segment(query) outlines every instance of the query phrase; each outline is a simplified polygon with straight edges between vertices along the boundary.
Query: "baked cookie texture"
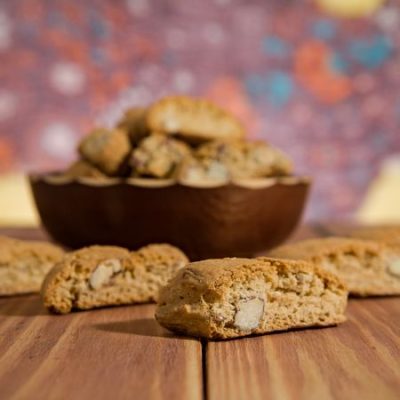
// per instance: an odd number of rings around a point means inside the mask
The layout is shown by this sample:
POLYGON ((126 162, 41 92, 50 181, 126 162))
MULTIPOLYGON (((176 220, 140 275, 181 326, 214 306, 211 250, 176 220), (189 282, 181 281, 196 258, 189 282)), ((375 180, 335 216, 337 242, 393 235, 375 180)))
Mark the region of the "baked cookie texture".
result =
POLYGON ((187 141, 197 143, 217 139, 236 139, 245 137, 245 130, 241 123, 233 116, 216 105, 206 100, 202 99, 183 96, 170 96, 159 100, 149 107, 146 118, 148 127, 152 131, 159 132, 171 135, 178 135, 187 141))
POLYGON ((24 241, 1 236, 0 239, 0 295, 10 295, 39 292, 43 281, 48 272, 62 257, 64 253, 62 249, 50 243, 35 241, 24 241))
POLYGON ((210 142, 202 145, 193 153, 193 157, 187 159, 182 165, 180 169, 180 179, 186 182, 209 181, 221 181, 277 176, 285 176, 291 174, 293 170, 293 166, 290 160, 284 153, 262 141, 248 141, 240 140, 226 141, 221 140, 210 142))
POLYGON ((330 272, 338 275, 347 285, 351 294, 361 296, 396 295, 400 294, 400 251, 380 243, 372 241, 356 239, 331 237, 332 238, 311 239, 282 246, 270 252, 268 256, 282 259, 303 260, 309 261, 330 272))
POLYGON ((146 120, 147 108, 143 107, 133 107, 126 110, 121 120, 117 123, 117 127, 127 132, 132 143, 132 144, 136 144, 138 142, 149 133, 146 120))
POLYGON ((77 160, 72 164, 64 171, 63 175, 72 178, 78 178, 83 177, 96 178, 101 178, 107 176, 97 168, 88 162, 84 160, 77 160))
POLYGON ((400 226, 387 226, 385 227, 366 227, 357 229, 351 232, 349 236, 360 239, 372 240, 384 243, 393 248, 400 250, 400 226))
POLYGON ((130 141, 126 132, 120 129, 112 129, 98 128, 93 130, 90 134, 81 141, 79 145, 78 150, 82 157, 102 171, 104 173, 108 175, 117 175, 123 168, 131 149, 130 141))
POLYGON ((132 176, 145 176, 159 178, 168 178, 174 176, 177 169, 177 167, 184 158, 190 155, 190 148, 185 143, 162 134, 152 134, 141 141, 132 153, 129 163, 132 168, 132 176))
POLYGON ((109 246, 92 246, 67 254, 50 272, 43 283, 42 290, 43 303, 51 312, 65 314, 77 309, 84 310, 100 307, 156 301, 160 287, 164 286, 174 274, 188 262, 186 256, 178 249, 172 246, 164 244, 157 244, 144 247, 133 253, 124 248, 109 246))
POLYGON ((192 336, 225 339, 302 327, 335 325, 345 320, 344 312, 347 304, 347 291, 344 285, 337 277, 306 262, 300 261, 276 260, 264 257, 256 259, 228 258, 224 259, 213 259, 192 263, 180 271, 161 292, 155 316, 161 325, 173 331, 192 336))

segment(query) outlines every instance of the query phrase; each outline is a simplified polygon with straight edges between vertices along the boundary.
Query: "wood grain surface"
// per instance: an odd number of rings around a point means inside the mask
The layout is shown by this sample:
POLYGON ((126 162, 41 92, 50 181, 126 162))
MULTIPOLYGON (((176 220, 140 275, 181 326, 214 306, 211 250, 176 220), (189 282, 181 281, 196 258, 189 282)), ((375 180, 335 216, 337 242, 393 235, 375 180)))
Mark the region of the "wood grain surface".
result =
MULTIPOLYGON (((207 400, 243 400, 252 399, 295 400, 299 399, 312 400, 328 399, 353 400, 387 400, 400 398, 400 298, 351 299, 346 313, 348 320, 340 326, 320 329, 306 329, 222 342, 209 342, 205 350, 207 374, 207 400)), ((303 227, 292 236, 291 241, 330 235, 344 235, 355 228, 354 224, 343 224, 337 222, 303 227)))
MULTIPOLYGON (((227 341, 203 342, 193 339, 175 336, 160 327, 153 318, 154 305, 130 306, 75 313, 64 316, 49 315, 41 306, 39 295, 0 298, 0 399, 177 399, 233 400, 264 399, 282 400, 307 399, 344 399, 387 400, 400 398, 400 298, 351 299, 347 312, 348 320, 341 326, 321 329, 306 329, 227 341)), ((347 231, 349 226, 319 224, 298 229, 292 240, 347 231)), ((0 233, 27 239, 45 238, 45 234, 37 230, 22 230, 8 229, 0 233)))
POLYGON ((158 325, 154 319, 154 305, 146 305, 105 309, 88 312, 82 312, 61 316, 48 315, 41 305, 39 297, 33 295, 0 299, 0 399, 193 399, 201 399, 202 392, 201 344, 197 339, 176 338, 158 325))
MULTIPOLYGON (((0 399, 69 399, 201 399, 203 395, 202 372, 202 350, 200 341, 190 338, 176 337, 158 325, 154 319, 154 305, 146 305, 119 307, 74 313, 62 316, 49 315, 42 306, 38 295, 0 298, 0 399)), ((42 239, 47 236, 41 231, 30 229, 2 229, 0 234, 27 239, 42 239)))

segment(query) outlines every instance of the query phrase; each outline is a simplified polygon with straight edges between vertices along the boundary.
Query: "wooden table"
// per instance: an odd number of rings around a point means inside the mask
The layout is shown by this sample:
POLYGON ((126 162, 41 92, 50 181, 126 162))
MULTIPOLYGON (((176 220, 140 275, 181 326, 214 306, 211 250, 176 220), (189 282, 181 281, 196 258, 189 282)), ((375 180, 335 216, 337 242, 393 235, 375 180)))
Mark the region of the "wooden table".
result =
MULTIPOLYGON (((143 305, 104 309, 61 316, 49 315, 41 305, 38 295, 0 298, 0 399, 196 399, 222 400, 273 399, 373 399, 400 399, 400 298, 350 299, 347 313, 348 321, 337 327, 321 329, 309 329, 227 341, 207 342, 173 335, 159 326, 153 318, 154 305, 143 305)), ((331 232, 339 233, 348 228, 338 225, 319 225, 300 229, 292 239, 325 235, 331 232)), ((44 238, 43 232, 31 230, 2 230, 0 233, 23 238, 44 238)))

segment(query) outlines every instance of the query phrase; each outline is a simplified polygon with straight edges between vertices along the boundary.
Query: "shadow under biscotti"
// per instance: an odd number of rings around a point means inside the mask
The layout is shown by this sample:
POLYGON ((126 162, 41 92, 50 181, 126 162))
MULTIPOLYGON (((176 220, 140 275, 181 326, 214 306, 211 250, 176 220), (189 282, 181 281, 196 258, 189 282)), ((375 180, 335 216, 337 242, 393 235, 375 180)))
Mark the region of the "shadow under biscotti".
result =
POLYGON ((37 316, 48 315, 48 313, 44 307, 41 300, 40 295, 36 294, 23 294, 19 295, 5 296, 0 296, 0 315, 7 316, 37 316))
POLYGON ((155 319, 149 318, 141 318, 127 321, 123 321, 95 324, 94 327, 95 329, 103 331, 125 334, 129 334, 141 336, 154 337, 166 338, 171 339, 182 338, 181 336, 177 336, 160 326, 155 319))

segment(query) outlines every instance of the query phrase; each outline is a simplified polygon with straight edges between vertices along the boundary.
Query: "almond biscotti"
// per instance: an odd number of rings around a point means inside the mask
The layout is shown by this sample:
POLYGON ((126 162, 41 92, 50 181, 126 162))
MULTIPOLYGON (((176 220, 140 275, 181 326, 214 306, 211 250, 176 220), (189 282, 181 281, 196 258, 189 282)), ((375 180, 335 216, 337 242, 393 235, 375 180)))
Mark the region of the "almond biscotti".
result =
POLYGON ((152 134, 142 140, 134 150, 130 158, 129 163, 132 168, 132 175, 158 178, 168 178, 174 176, 178 166, 182 160, 190 154, 190 147, 183 142, 161 134, 152 134))
POLYGON ((4 237, 0 237, 0 295, 10 295, 39 292, 43 281, 46 275, 53 265, 61 259, 63 255, 63 249, 49 243, 36 241, 25 241, 4 237))
POLYGON ((354 230, 348 235, 354 238, 372 240, 384 243, 399 250, 400 252, 400 226, 388 226, 384 227, 365 227, 354 230))
POLYGON ((64 314, 76 309, 86 310, 99 307, 156 301, 160 287, 164 286, 175 273, 188 262, 186 256, 178 249, 172 246, 160 244, 146 246, 137 251, 131 252, 121 247, 105 246, 92 246, 68 254, 51 270, 42 287, 42 294, 44 305, 52 312, 64 314))
POLYGON ((155 316, 159 323, 170 330, 193 336, 225 339, 302 327, 335 325, 345 320, 344 312, 347 304, 347 289, 337 277, 306 262, 300 261, 276 260, 263 257, 258 259, 231 258, 208 260, 192 263, 178 273, 174 279, 161 291, 155 316))
POLYGON ((107 176, 94 166, 88 162, 84 160, 77 160, 72 164, 64 171, 63 175, 69 178, 103 178, 107 176))
POLYGON ((269 253, 270 257, 289 259, 298 259, 310 261, 327 270, 338 275, 347 285, 352 294, 360 296, 395 295, 400 293, 400 250, 374 241, 332 237, 331 238, 311 239, 282 246, 269 253))
POLYGON ((185 159, 180 168, 179 176, 181 181, 188 183, 195 183, 207 181, 224 182, 223 181, 276 176, 285 176, 291 174, 293 170, 293 166, 291 161, 284 153, 262 141, 227 140, 217 140, 204 144, 194 151, 193 156, 185 159))
POLYGON ((127 132, 120 129, 112 129, 98 128, 95 129, 81 141, 78 148, 79 152, 83 158, 95 166, 107 175, 116 175, 122 171, 124 164, 131 150, 131 147, 127 132))
POLYGON ((148 134, 148 130, 146 120, 147 108, 143 107, 133 107, 126 110, 123 116, 119 122, 118 121, 117 127, 127 132, 132 143, 135 144, 148 134))
POLYGON ((146 117, 147 125, 151 131, 180 136, 188 141, 197 143, 217 139, 236 139, 243 138, 245 134, 244 126, 233 116, 216 105, 206 100, 202 99, 183 96, 168 96, 156 102, 148 108, 146 117))

